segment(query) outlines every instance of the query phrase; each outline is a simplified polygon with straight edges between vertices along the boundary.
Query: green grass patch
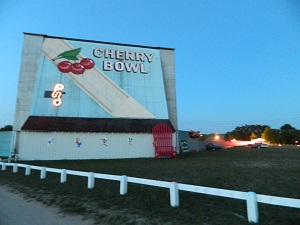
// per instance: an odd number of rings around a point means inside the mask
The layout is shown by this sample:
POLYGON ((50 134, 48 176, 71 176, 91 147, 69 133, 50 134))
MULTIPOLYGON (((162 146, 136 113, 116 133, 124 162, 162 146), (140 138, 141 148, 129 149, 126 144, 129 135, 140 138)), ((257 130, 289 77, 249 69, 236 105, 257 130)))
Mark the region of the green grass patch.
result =
MULTIPOLYGON (((60 184, 60 174, 48 172, 46 179, 40 180, 40 171, 32 170, 31 176, 25 176, 25 169, 19 168, 18 173, 12 173, 12 168, 8 167, 6 171, 0 173, 1 184, 8 185, 24 193, 26 197, 40 201, 49 206, 54 205, 60 206, 62 210, 72 213, 77 213, 108 224, 235 224, 247 224, 246 201, 192 193, 180 191, 180 205, 177 209, 170 206, 169 189, 128 183, 128 194, 121 196, 119 192, 119 182, 95 179, 95 188, 91 190, 87 189, 87 178, 68 175, 66 183, 60 184)), ((242 191, 253 191, 257 193, 282 197, 300 198, 300 147, 271 147, 267 149, 232 148, 219 151, 208 151, 192 152, 180 155, 175 159, 150 159, 146 158, 132 159, 61 161, 32 161, 21 163, 48 167, 117 175, 124 175, 135 177, 197 185, 218 188, 242 191)), ((293 224, 300 224, 300 210, 292 208, 259 204, 260 224, 284 225, 293 224)))

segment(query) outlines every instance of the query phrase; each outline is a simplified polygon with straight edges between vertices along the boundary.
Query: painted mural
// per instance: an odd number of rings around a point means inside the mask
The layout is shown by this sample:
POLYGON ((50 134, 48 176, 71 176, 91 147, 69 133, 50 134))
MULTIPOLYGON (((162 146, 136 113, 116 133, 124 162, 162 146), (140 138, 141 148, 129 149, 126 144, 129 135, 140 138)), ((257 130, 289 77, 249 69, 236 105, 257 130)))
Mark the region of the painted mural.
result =
POLYGON ((97 118, 147 118, 168 119, 168 112, 159 50, 151 48, 146 48, 122 45, 93 42, 88 42, 55 38, 44 38, 37 77, 37 81, 35 86, 34 99, 31 111, 31 115, 44 116, 59 116, 97 118))

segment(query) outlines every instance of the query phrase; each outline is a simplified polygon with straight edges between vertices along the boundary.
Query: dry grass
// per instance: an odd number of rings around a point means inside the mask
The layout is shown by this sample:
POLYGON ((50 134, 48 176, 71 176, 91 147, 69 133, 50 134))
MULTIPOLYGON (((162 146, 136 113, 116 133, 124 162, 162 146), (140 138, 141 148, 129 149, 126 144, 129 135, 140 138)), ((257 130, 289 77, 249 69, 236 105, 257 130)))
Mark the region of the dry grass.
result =
MULTIPOLYGON (((176 208, 170 207, 169 193, 167 189, 133 184, 129 184, 128 193, 122 197, 119 193, 119 183, 115 181, 100 180, 96 179, 95 188, 91 190, 87 189, 87 179, 83 177, 68 176, 66 183, 60 184, 60 174, 47 173, 47 177, 44 181, 39 179, 40 171, 32 171, 32 175, 24 177, 24 170, 20 169, 18 173, 12 173, 11 167, 0 173, 1 183, 12 186, 16 189, 25 193, 28 198, 40 201, 47 205, 58 205, 65 211, 94 217, 101 224, 201 224, 205 225, 232 224, 247 224, 246 201, 184 192, 180 191, 180 207, 176 208)), ((300 148, 292 147, 273 147, 275 148, 263 149, 235 148, 218 151, 210 151, 192 152, 180 155, 177 159, 128 159, 106 160, 62 161, 44 161, 22 162, 35 165, 110 174, 121 175, 167 181, 174 181, 189 184, 243 191, 253 191, 260 194, 294 198, 300 198, 300 148)), ((300 209, 259 204, 260 224, 285 225, 300 224, 300 209)))

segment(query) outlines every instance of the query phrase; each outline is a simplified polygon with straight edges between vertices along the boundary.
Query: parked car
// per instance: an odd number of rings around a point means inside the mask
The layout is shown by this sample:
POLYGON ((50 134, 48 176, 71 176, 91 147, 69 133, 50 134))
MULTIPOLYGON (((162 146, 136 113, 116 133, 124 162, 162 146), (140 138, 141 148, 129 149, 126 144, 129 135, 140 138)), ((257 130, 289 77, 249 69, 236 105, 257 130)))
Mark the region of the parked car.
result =
POLYGON ((268 145, 265 143, 255 143, 250 146, 252 148, 268 148, 268 145))
POLYGON ((207 145, 206 143, 206 150, 216 150, 223 149, 223 146, 212 143, 208 143, 207 145))

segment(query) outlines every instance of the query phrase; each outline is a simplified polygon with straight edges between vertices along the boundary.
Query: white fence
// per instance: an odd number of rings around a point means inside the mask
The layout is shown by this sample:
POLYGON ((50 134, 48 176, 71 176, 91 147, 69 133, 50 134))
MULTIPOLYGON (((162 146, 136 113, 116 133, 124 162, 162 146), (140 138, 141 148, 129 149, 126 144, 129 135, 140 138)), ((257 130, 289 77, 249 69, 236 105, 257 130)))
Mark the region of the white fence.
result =
POLYGON ((25 168, 25 175, 30 175, 32 170, 40 170, 40 179, 46 179, 46 172, 61 173, 60 182, 63 183, 67 181, 67 175, 74 175, 87 177, 87 188, 91 189, 94 188, 95 178, 119 181, 120 183, 120 194, 124 196, 127 192, 128 182, 133 183, 166 188, 170 189, 170 205, 173 207, 179 207, 179 190, 197 193, 244 200, 246 200, 247 210, 248 222, 253 223, 258 223, 259 219, 258 210, 258 203, 262 203, 287 207, 300 208, 300 199, 296 199, 272 196, 257 194, 253 192, 245 192, 230 190, 185 184, 174 182, 161 181, 139 178, 116 175, 103 174, 90 172, 86 172, 62 169, 50 168, 43 167, 24 164, 0 162, 1 170, 6 170, 7 166, 11 166, 13 169, 13 173, 17 173, 19 167, 25 168))

